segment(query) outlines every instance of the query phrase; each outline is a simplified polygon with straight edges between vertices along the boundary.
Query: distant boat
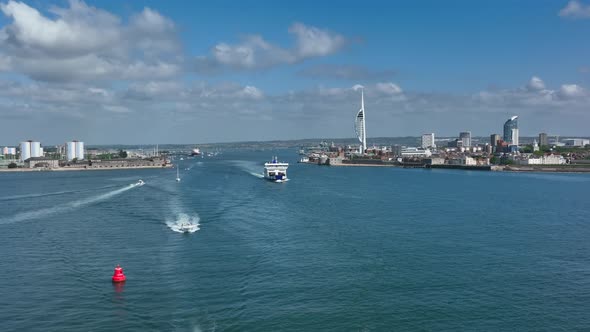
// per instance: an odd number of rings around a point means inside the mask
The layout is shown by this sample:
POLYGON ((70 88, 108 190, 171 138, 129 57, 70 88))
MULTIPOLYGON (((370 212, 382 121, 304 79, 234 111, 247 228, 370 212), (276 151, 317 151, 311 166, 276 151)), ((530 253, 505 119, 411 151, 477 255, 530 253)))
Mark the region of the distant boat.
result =
POLYGON ((189 233, 194 231, 197 226, 189 222, 183 222, 178 226, 178 230, 183 233, 189 233))
POLYGON ((177 174, 176 181, 178 182, 182 181, 181 180, 179 176, 179 168, 177 164, 177 174))
POLYGON ((289 180, 287 176, 287 169, 289 165, 288 163, 284 163, 277 161, 277 157, 273 157, 272 161, 264 164, 264 178, 268 180, 276 183, 280 183, 285 182, 289 180))
POLYGON ((192 148, 191 155, 192 156, 196 156, 201 155, 200 149, 198 148, 194 148, 193 150, 192 148))
POLYGON ((144 181, 140 179, 136 184, 138 186, 142 186, 146 183, 144 181))

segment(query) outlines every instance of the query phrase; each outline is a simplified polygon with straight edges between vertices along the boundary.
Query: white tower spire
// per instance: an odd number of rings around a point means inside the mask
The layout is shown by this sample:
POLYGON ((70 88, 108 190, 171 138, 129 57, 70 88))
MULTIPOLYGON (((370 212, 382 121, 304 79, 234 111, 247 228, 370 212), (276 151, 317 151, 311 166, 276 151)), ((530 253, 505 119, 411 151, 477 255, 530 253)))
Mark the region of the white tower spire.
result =
POLYGON ((363 113, 363 125, 362 123, 363 131, 363 153, 365 152, 367 148, 366 131, 366 118, 364 106, 364 89, 361 89, 361 109, 363 113))
POLYGON ((355 124, 355 130, 358 138, 361 144, 361 153, 365 152, 367 148, 366 133, 365 115, 364 104, 364 91, 365 90, 361 89, 361 107, 357 114, 355 124))

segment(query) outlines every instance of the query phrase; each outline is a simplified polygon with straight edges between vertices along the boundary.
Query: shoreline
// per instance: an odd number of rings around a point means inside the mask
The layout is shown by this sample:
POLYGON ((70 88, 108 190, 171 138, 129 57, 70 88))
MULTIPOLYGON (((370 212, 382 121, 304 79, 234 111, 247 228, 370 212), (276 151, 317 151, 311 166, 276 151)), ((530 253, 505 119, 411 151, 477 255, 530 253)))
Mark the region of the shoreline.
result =
MULTIPOLYGON (((365 164, 357 163, 353 164, 349 163, 339 163, 335 164, 331 164, 328 166, 343 167, 385 167, 408 168, 437 169, 451 169, 465 171, 488 171, 499 172, 522 173, 563 173, 586 174, 590 173, 590 168, 570 167, 550 167, 540 168, 526 167, 520 168, 512 166, 513 167, 505 167, 497 165, 481 166, 469 167, 471 166, 451 165, 447 166, 437 165, 434 167, 423 166, 383 164, 365 164)), ((306 164, 317 165, 314 163, 308 163, 306 164)))
POLYGON ((0 169, 0 173, 5 172, 9 173, 10 172, 51 172, 74 171, 104 171, 121 170, 144 169, 169 169, 173 166, 127 166, 125 167, 114 167, 92 168, 70 168, 66 167, 58 168, 22 168, 0 169))

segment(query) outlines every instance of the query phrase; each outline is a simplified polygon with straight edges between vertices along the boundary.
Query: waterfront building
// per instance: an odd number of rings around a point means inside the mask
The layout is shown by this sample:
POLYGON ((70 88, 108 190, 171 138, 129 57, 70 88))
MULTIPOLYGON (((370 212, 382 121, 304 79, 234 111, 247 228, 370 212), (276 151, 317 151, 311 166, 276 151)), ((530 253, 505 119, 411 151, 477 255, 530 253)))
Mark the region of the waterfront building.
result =
POLYGON ((513 116, 505 122, 503 129, 503 140, 510 145, 514 145, 518 147, 519 141, 518 116, 513 116))
POLYGON ((43 155, 43 150, 42 150, 40 142, 37 142, 30 140, 23 142, 20 143, 20 159, 21 161, 25 161, 30 158, 33 157, 42 157, 43 155))
POLYGON ((435 142, 435 135, 434 133, 430 133, 428 134, 423 134, 421 144, 422 148, 432 148, 436 147, 435 142))
POLYGON ((432 157, 434 158, 429 158, 424 160, 424 162, 428 165, 443 165, 446 163, 445 158, 439 157, 432 157))
POLYGON ((413 147, 409 147, 405 149, 402 149, 401 154, 402 157, 430 157, 432 154, 430 150, 428 149, 421 149, 413 147))
POLYGON ((462 142, 462 146, 465 147, 470 147, 471 145, 471 132, 467 131, 468 132, 461 132, 459 136, 459 138, 462 142))
POLYGON ((66 158, 68 161, 72 161, 73 159, 82 160, 84 159, 84 142, 79 142, 81 141, 73 140, 75 141, 67 142, 66 145, 66 158))
POLYGON ((540 146, 545 146, 549 145, 548 140, 548 135, 545 133, 540 133, 539 136, 538 142, 540 146))
POLYGON ((472 157, 466 156, 462 156, 462 157, 454 159, 449 159, 449 164, 452 165, 475 166, 478 164, 476 159, 472 157))
POLYGON ((59 160, 55 159, 51 159, 43 157, 29 157, 25 163, 25 167, 28 168, 55 168, 59 167, 59 160))
POLYGON ((535 157, 531 155, 526 155, 518 157, 514 156, 511 158, 515 164, 520 165, 562 165, 567 163, 564 157, 560 155, 551 155, 547 155, 539 157, 535 157))
POLYGON ((402 154, 402 146, 400 145, 393 145, 392 148, 392 155, 396 157, 400 157, 402 154))
POLYGON ((572 138, 574 139, 566 139, 565 141, 565 145, 567 146, 578 147, 582 147, 590 144, 590 140, 586 139, 576 138, 572 138))
POLYGON ((358 138, 361 144, 360 149, 361 154, 364 154, 367 148, 366 133, 365 111, 364 108, 364 93, 361 88, 361 107, 356 116, 355 125, 355 130, 358 138))

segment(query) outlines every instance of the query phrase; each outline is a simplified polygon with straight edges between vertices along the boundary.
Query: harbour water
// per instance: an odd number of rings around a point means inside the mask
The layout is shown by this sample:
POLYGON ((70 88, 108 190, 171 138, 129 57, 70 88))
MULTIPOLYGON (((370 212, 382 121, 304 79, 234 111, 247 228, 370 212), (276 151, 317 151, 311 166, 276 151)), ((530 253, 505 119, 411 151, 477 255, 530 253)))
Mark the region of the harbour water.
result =
POLYGON ((187 159, 180 164, 182 182, 175 182, 176 169, 68 172, 0 173, 0 330, 5 331, 401 331, 511 330, 520 331, 590 330, 590 174, 516 174, 425 169, 321 167, 297 164, 295 151, 263 151, 259 152, 227 152, 215 158, 187 159), (262 164, 274 155, 290 162, 288 183, 276 184, 261 180, 262 164), (114 286, 110 280, 115 264, 121 264, 128 279, 124 285, 114 286), (184 219, 199 224, 199 229, 189 235, 176 232, 175 225, 184 219), (141 178, 146 185, 133 186, 141 178))

